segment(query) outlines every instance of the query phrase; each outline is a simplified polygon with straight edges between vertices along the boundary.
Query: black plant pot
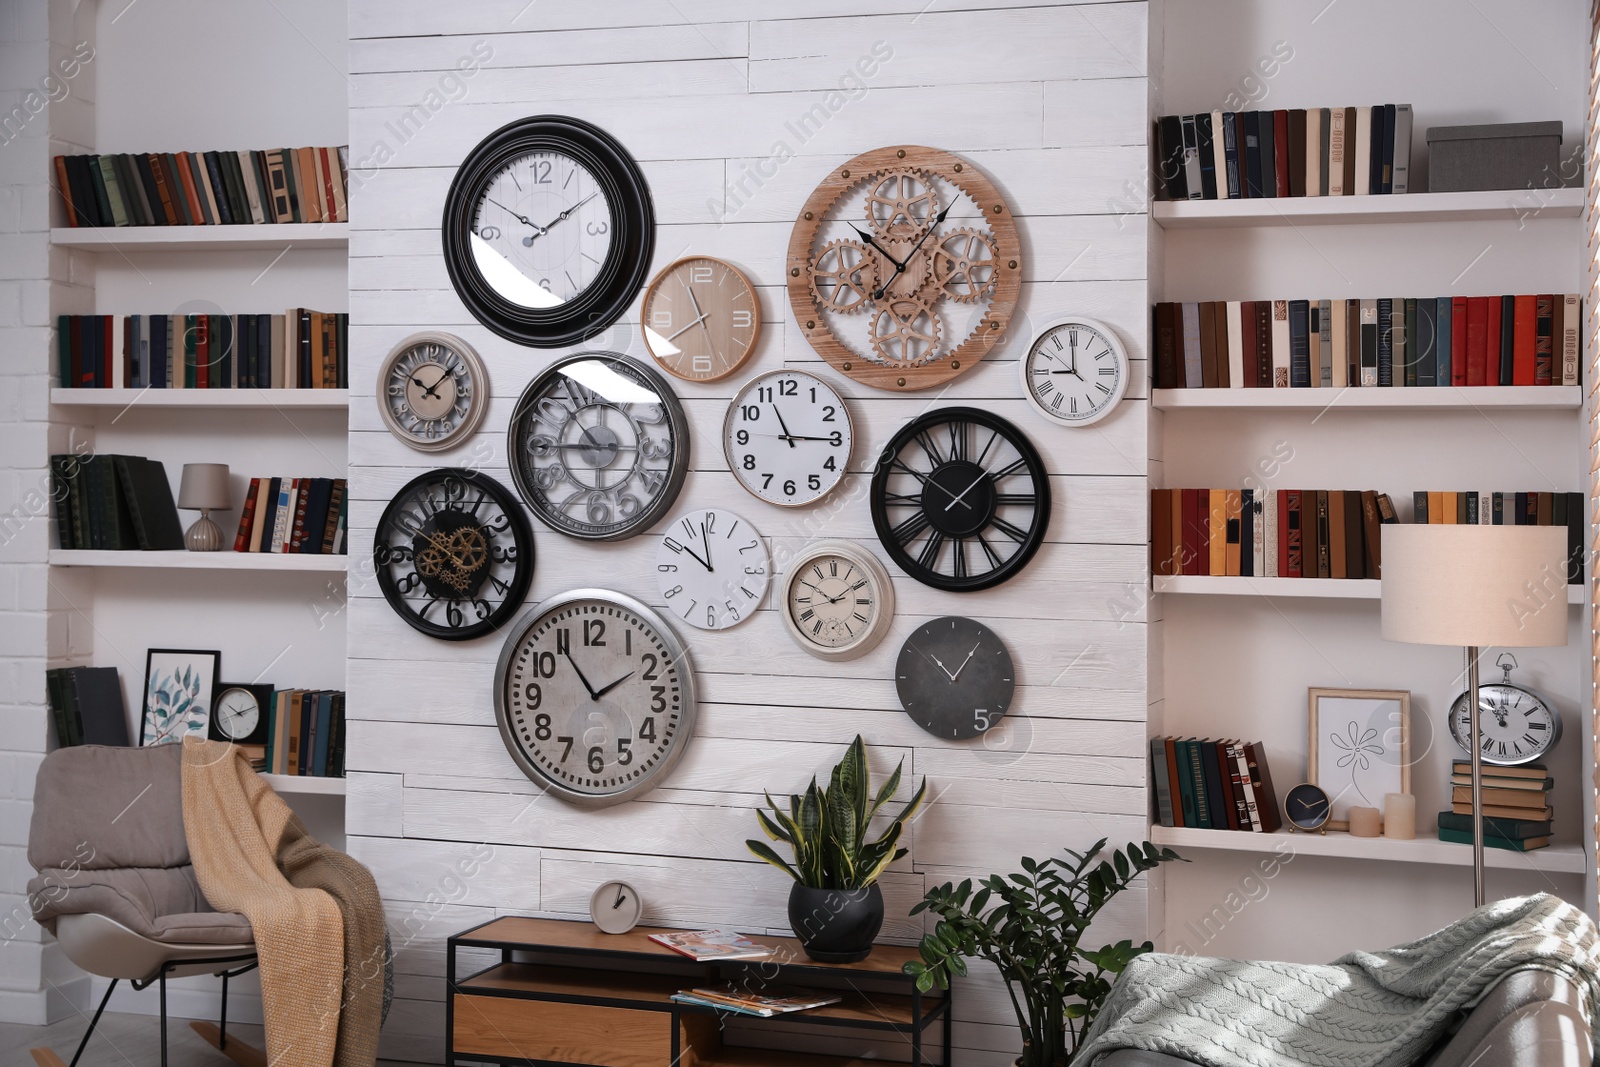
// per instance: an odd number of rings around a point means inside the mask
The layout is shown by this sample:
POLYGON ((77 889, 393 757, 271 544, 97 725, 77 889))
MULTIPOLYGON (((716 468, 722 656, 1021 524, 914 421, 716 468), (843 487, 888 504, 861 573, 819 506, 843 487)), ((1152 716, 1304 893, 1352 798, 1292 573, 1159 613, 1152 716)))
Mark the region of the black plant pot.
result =
POLYGON ((880 888, 876 883, 864 889, 845 890, 809 888, 796 882, 792 887, 788 903, 788 916, 791 927, 810 958, 823 963, 851 963, 867 958, 883 923, 884 905, 880 888))

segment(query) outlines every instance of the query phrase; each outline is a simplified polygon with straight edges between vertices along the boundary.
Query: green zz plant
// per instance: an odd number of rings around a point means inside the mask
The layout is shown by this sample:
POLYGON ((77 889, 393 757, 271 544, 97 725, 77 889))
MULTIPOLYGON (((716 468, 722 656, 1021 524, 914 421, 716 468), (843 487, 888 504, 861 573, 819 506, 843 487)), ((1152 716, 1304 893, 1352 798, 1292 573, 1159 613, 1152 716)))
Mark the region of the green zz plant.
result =
POLYGON ((983 878, 975 892, 972 880, 932 887, 911 913, 930 912, 940 920, 920 944, 921 961, 908 961, 902 970, 915 978, 919 990, 948 989, 952 975, 966 975, 966 958, 980 958, 995 964, 1004 980, 1022 1035, 1021 1067, 1066 1067, 1073 1059, 1117 977, 1133 958, 1154 949, 1149 941, 1137 946, 1127 939, 1094 951, 1080 947, 1080 938, 1104 905, 1140 875, 1180 856, 1168 849, 1134 843, 1095 863, 1106 843, 1103 838, 1084 854, 1072 852, 1040 862, 1026 857, 1021 860, 1022 872, 983 878))
POLYGON ((787 811, 766 794, 769 811, 756 811, 763 830, 770 839, 789 845, 795 857, 792 865, 764 841, 746 840, 751 853, 784 871, 800 885, 813 889, 845 890, 871 887, 890 864, 907 853, 898 844, 906 822, 920 806, 926 793, 926 780, 878 838, 869 841, 869 824, 899 788, 904 760, 873 796, 870 792, 870 772, 861 735, 857 735, 841 761, 833 768, 828 786, 819 788, 815 776, 803 795, 790 795, 787 811))

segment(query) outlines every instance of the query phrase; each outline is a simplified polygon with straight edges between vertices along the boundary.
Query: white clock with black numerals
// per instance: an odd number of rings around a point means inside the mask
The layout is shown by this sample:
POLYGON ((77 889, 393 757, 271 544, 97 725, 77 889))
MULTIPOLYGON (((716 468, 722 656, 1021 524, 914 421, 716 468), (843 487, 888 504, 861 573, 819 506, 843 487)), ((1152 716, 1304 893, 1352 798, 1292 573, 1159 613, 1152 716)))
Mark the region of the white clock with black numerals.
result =
POLYGON ((836 487, 848 469, 853 442, 850 415, 841 396, 823 379, 803 371, 782 370, 763 374, 749 381, 734 398, 725 417, 723 445, 730 468, 745 489, 765 502, 782 506, 802 506, 815 502, 836 487))
POLYGON ((656 562, 658 588, 668 611, 696 627, 709 630, 727 629, 750 617, 760 607, 769 582, 771 567, 769 554, 758 531, 741 517, 727 510, 709 509, 685 514, 669 527, 658 548, 656 562))
POLYGON ((1024 394, 1034 409, 1046 418, 1061 425, 1082 426, 1095 423, 1110 414, 1127 393, 1130 366, 1125 350, 1111 328, 1100 322, 1081 316, 1069 316, 1046 323, 1020 362, 1024 394))

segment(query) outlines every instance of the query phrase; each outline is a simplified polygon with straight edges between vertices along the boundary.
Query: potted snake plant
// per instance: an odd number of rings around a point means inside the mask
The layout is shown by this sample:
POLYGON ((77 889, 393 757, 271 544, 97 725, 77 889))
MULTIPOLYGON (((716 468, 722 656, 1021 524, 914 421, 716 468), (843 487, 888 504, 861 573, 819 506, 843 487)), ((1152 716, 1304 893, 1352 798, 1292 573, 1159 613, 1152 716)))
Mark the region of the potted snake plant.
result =
POLYGON ((793 879, 788 905, 789 923, 809 956, 820 962, 854 962, 867 957, 884 920, 884 903, 877 881, 885 869, 908 851, 898 845, 906 821, 921 806, 926 790, 925 778, 912 797, 874 839, 868 827, 900 786, 903 762, 873 794, 863 740, 858 734, 839 763, 833 768, 827 787, 820 787, 815 777, 803 795, 791 795, 783 808, 767 795, 768 810, 756 811, 762 829, 770 840, 787 844, 794 854, 792 865, 765 841, 747 840, 750 852, 786 873, 793 879))

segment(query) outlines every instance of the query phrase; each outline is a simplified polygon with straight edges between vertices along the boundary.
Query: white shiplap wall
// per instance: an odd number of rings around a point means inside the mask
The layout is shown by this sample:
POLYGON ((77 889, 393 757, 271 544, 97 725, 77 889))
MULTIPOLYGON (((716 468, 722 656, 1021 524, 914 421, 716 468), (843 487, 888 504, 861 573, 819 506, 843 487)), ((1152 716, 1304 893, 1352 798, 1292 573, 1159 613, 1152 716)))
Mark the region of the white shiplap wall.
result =
MULTIPOLYGON (((923 0, 883 0, 869 16, 848 0, 774 4, 613 2, 603 4, 368 2, 350 4, 352 405, 349 450, 352 494, 348 847, 378 875, 400 941, 398 1002, 386 1028, 386 1055, 437 1059, 443 1031, 443 937, 500 912, 582 918, 593 885, 622 875, 645 894, 648 920, 785 932, 786 881, 744 852, 760 790, 797 790, 860 731, 882 771, 902 757, 938 798, 913 828, 910 854, 884 880, 891 913, 885 935, 917 937, 905 911, 929 883, 1012 867, 1020 855, 1143 837, 1146 674, 1145 584, 1147 239, 1141 186, 1147 155, 1146 4, 930 5, 923 0), (536 113, 572 113, 609 129, 641 162, 656 201, 656 267, 692 251, 735 261, 758 281, 767 325, 750 372, 791 364, 822 372, 850 398, 861 446, 855 475, 823 506, 791 513, 749 498, 726 472, 718 438, 724 406, 745 376, 704 386, 673 381, 691 416, 694 458, 679 504, 732 506, 767 535, 776 561, 816 536, 851 536, 875 547, 865 497, 865 460, 906 418, 945 402, 980 402, 1012 418, 1039 446, 1055 479, 1050 540, 1024 574, 998 589, 966 596, 938 593, 897 574, 898 624, 878 650, 857 662, 828 666, 795 648, 772 609, 727 634, 688 633, 703 698, 697 735, 671 780, 643 800, 593 813, 541 799, 508 759, 494 725, 490 688, 499 638, 454 645, 416 635, 387 608, 370 577, 371 528, 391 493, 424 468, 474 464, 508 485, 503 434, 515 396, 558 352, 519 349, 477 325, 448 286, 437 228, 453 169, 480 138, 509 120, 536 113), (862 150, 894 143, 930 144, 966 155, 999 183, 1020 218, 1026 256, 1023 309, 1033 322, 1073 310, 1111 322, 1137 361, 1133 398, 1099 427, 1071 433, 1042 422, 1017 399, 1016 341, 943 394, 886 397, 834 376, 791 330, 780 270, 791 223, 804 197, 828 169, 862 150), (894 654, 916 621, 951 612, 989 620, 1008 642, 1020 674, 1009 749, 932 741, 900 712, 890 677, 894 654), (435 458, 408 450, 384 432, 372 396, 376 365, 399 339, 425 327, 458 332, 485 357, 495 396, 483 429, 469 445, 435 458), (839 95, 841 79, 878 41, 893 52, 861 89, 839 95), (831 114, 803 143, 790 125, 820 102, 831 114), (794 156, 772 169, 778 141, 794 156)), ((611 545, 580 544, 535 525, 538 557, 530 603, 575 586, 598 583, 655 603, 650 535, 611 545)), ((957 1064, 1006 1064, 1016 1042, 999 983, 980 974, 959 995, 957 1064)), ((1140 888, 1106 913, 1105 936, 1145 936, 1147 902, 1140 888)), ((607 346, 644 357, 634 308, 607 346)))

